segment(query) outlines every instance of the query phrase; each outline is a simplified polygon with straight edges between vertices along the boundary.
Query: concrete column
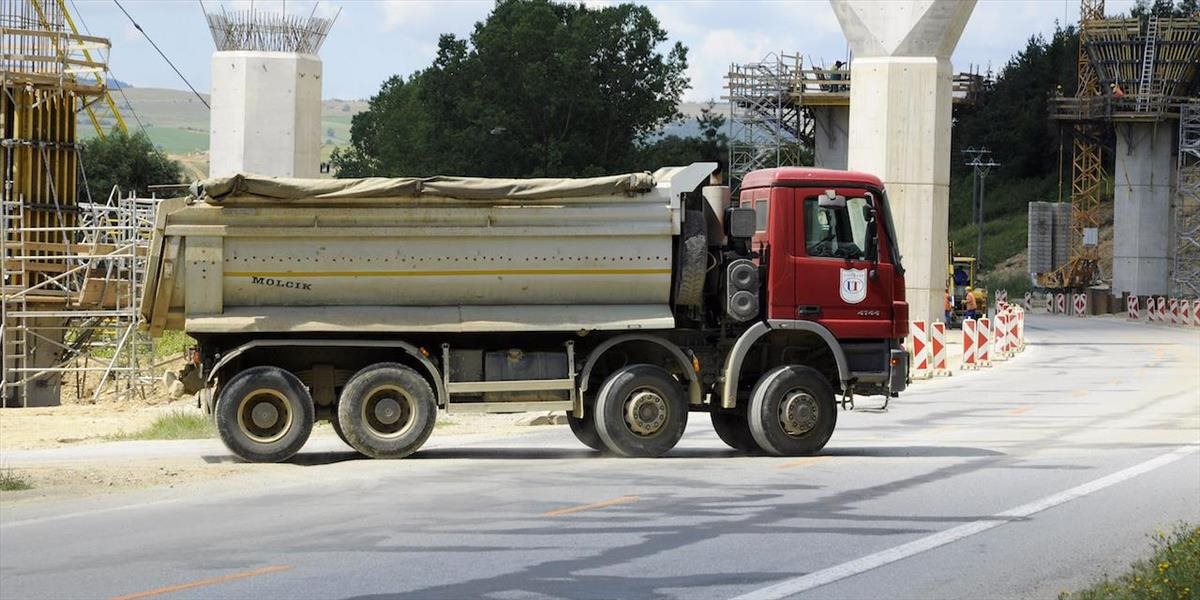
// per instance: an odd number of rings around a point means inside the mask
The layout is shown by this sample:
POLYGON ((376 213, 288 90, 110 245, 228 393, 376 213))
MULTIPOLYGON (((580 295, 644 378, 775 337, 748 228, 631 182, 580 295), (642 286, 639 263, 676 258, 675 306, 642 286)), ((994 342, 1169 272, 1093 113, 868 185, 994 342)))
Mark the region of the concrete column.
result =
POLYGON ((317 177, 319 172, 321 134, 321 61, 316 55, 281 52, 246 51, 218 51, 213 54, 212 69, 210 127, 210 176, 223 176, 244 173, 283 177, 317 177))
POLYGON ((949 59, 975 6, 975 0, 831 0, 832 7, 854 53, 851 69, 848 168, 880 176, 887 188, 899 239, 911 319, 941 320, 947 265, 952 70, 949 59))
POLYGON ((1163 295, 1168 293, 1171 261, 1171 185, 1174 172, 1172 157, 1176 144, 1173 138, 1174 128, 1168 123, 1117 123, 1114 180, 1114 250, 1112 290, 1115 295, 1126 291, 1133 295, 1163 295))
POLYGON ((813 119, 814 130, 814 167, 841 170, 847 170, 849 134, 850 110, 848 106, 814 106, 810 108, 813 119))

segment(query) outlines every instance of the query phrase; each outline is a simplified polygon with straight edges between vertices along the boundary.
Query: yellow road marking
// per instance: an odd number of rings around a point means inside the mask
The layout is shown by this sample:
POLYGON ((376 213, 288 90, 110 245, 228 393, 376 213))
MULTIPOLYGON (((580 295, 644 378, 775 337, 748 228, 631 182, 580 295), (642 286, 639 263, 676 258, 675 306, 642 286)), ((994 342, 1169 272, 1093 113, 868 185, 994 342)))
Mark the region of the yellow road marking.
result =
POLYGON ((586 276, 595 275, 670 275, 672 270, 659 268, 643 268, 609 269, 599 268, 597 269, 515 269, 493 270, 415 270, 393 271, 320 271, 308 272, 290 271, 268 272, 242 272, 228 271, 224 273, 224 277, 273 277, 294 278, 311 277, 315 278, 336 277, 425 277, 448 276, 533 276, 566 275, 586 276))
POLYGON ((1034 407, 1031 405, 1027 405, 1025 406, 1019 407, 1010 411, 1009 414, 1014 416, 1022 414, 1032 409, 1034 407))
POLYGON ((784 463, 776 466, 777 469, 786 469, 809 465, 825 461, 831 458, 831 456, 815 456, 811 457, 806 457, 784 463))
POLYGON ((290 570, 291 566, 283 565, 274 565, 250 571, 210 578, 171 586, 163 587, 127 595, 117 596, 110 600, 136 600, 201 587, 252 577, 275 573, 290 570))
POLYGON ((604 508, 616 505, 634 502, 640 499, 636 496, 622 496, 620 497, 594 503, 563 508, 545 512, 542 516, 558 516, 580 512, 595 509, 604 508))

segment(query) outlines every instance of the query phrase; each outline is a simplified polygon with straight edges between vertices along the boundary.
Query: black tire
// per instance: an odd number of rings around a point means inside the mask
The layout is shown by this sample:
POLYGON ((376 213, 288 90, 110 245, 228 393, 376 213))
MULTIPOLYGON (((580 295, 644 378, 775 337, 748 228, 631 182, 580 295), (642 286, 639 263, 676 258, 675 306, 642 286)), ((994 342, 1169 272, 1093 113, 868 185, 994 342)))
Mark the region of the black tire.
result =
POLYGON ((310 394, 295 375, 278 367, 260 366, 247 369, 234 376, 222 390, 215 406, 214 418, 218 434, 229 450, 246 461, 267 463, 284 461, 295 455, 307 441, 313 427, 314 409, 310 394))
POLYGON ((704 211, 689 210, 685 212, 678 244, 675 280, 675 302, 676 306, 699 307, 702 303, 703 290, 707 269, 707 228, 704 211))
POLYGON ((349 446, 353 447, 348 440, 343 429, 342 429, 336 408, 336 407, 330 417, 330 424, 335 433, 342 442, 349 446))
POLYGON ((605 446, 596 429, 594 420, 590 414, 582 418, 576 418, 569 411, 567 417, 568 423, 572 432, 578 440, 586 446, 594 450, 604 450, 605 446))
POLYGON ((617 455, 628 457, 657 457, 672 449, 682 436, 687 424, 688 408, 682 387, 667 371, 657 366, 641 364, 623 367, 610 375, 605 381, 597 397, 595 409, 592 414, 597 432, 605 447, 617 455), (636 416, 645 419, 634 424, 626 415, 627 405, 635 401, 646 410, 636 416), (639 397, 643 392, 650 395, 639 397))
POLYGON ((831 437, 836 425, 837 409, 834 391, 829 382, 814 368, 803 366, 781 366, 769 371, 760 378, 753 389, 748 409, 748 417, 751 433, 761 449, 767 453, 782 456, 800 456, 811 455, 821 450, 831 437), (784 415, 785 403, 790 402, 790 408, 784 415))
POLYGON ((348 381, 341 394, 337 407, 339 424, 345 435, 346 442, 361 453, 374 458, 402 458, 418 450, 432 433, 435 424, 437 409, 435 394, 426 379, 409 367, 396 363, 377 363, 361 370, 348 381))
POLYGON ((741 411, 722 410, 714 408, 710 414, 713 427, 720 439, 730 447, 741 452, 756 453, 761 451, 751 431, 745 413, 741 411))

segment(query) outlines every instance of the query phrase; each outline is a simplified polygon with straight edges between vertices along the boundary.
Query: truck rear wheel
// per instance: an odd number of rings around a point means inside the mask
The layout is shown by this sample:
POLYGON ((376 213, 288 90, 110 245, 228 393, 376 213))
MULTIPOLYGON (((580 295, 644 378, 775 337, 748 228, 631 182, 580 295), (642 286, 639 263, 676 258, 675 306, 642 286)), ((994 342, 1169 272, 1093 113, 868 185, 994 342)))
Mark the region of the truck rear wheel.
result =
POLYGON ((330 423, 332 428, 339 439, 348 446, 353 447, 348 440, 342 427, 335 407, 333 413, 330 417, 330 423))
POLYGON ((569 411, 567 417, 568 423, 572 432, 578 440, 586 446, 594 450, 603 450, 605 447, 604 443, 600 438, 595 425, 593 415, 589 414, 582 418, 576 418, 569 411))
POLYGON ((730 447, 736 450, 744 452, 759 452, 760 448, 754 438, 745 412, 727 410, 713 409, 710 414, 713 427, 719 438, 730 447))
POLYGON ((314 417, 313 402, 307 390, 296 376, 278 367, 260 366, 244 370, 233 377, 221 392, 216 404, 214 414, 218 434, 229 450, 243 459, 253 462, 281 462, 295 455, 306 442, 312 430, 314 417))
POLYGON ((363 454, 375 458, 402 458, 418 450, 432 433, 435 424, 437 407, 434 393, 428 382, 412 368, 396 363, 378 363, 360 370, 346 383, 338 403, 338 421, 345 435, 347 443, 363 454))
POLYGON ((836 425, 837 413, 833 387, 816 369, 804 366, 781 366, 769 371, 760 378, 753 389, 748 410, 750 429, 754 439, 763 450, 771 454, 783 456, 800 456, 813 454, 822 449, 831 437, 836 425))
POLYGON ((593 416, 596 429, 605 446, 614 453, 626 457, 654 457, 662 455, 674 447, 681 437, 686 427, 688 414, 686 401, 680 385, 666 370, 652 365, 641 364, 622 367, 607 378, 598 395, 593 416))

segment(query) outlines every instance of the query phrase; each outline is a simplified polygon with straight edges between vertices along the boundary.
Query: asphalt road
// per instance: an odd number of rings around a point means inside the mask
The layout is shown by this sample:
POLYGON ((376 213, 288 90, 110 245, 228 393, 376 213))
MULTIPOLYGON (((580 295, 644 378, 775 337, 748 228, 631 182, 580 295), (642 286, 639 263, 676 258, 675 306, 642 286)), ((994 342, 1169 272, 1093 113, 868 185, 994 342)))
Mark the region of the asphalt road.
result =
MULTIPOLYGON (((682 444, 667 457, 645 461, 602 457, 583 449, 563 426, 511 437, 434 444, 402 461, 354 460, 350 453, 322 446, 301 454, 295 467, 262 479, 249 474, 182 489, 133 492, 105 499, 0 507, 0 598, 79 598, 147 594, 173 598, 776 598, 1047 598, 1123 568, 1150 548, 1150 534, 1182 521, 1200 524, 1200 332, 1112 320, 1030 316, 1028 351, 1001 367, 919 384, 884 412, 866 411, 877 399, 859 399, 859 410, 842 414, 834 438, 821 456, 800 459, 736 456, 718 441, 703 414, 695 414, 682 444)), ((203 445, 207 460, 228 460, 221 452, 203 445)))

